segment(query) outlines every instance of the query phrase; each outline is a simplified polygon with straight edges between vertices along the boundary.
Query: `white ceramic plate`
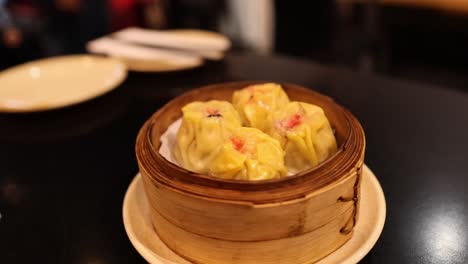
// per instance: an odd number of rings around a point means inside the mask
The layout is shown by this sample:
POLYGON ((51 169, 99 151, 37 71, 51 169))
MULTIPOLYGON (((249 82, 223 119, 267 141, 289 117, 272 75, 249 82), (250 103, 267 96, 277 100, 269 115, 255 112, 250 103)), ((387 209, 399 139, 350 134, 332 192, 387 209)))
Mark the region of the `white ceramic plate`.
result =
MULTIPOLYGON (((384 194, 380 185, 376 177, 368 167, 364 166, 361 188, 361 201, 359 215, 359 220, 354 230, 352 238, 345 244, 333 253, 319 261, 320 264, 337 263, 355 264, 361 260, 371 249, 375 244, 381 233, 384 225, 386 214, 386 206, 384 194)), ((136 249, 148 262, 160 264, 189 264, 190 262, 184 259, 175 253, 162 242, 153 228, 151 221, 149 208, 140 174, 138 174, 134 179, 130 185, 125 196, 123 207, 123 221, 128 236, 131 242, 136 249)))
POLYGON ((70 55, 34 61, 16 66, 1 72, 0 73, 0 111, 5 112, 28 112, 39 111, 58 108, 79 103, 99 96, 117 87, 126 78, 127 72, 125 65, 118 60, 104 57, 87 55, 70 55))

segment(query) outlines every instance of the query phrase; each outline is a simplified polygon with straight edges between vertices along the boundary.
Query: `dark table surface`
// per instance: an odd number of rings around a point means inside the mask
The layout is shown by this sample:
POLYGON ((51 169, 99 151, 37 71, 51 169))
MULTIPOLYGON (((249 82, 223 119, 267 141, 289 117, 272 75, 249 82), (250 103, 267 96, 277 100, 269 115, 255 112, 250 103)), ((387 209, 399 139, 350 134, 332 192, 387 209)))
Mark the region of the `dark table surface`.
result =
POLYGON ((39 113, 23 114, 0 114, 0 263, 145 263, 127 239, 121 216, 123 198, 128 185, 138 171, 134 153, 134 141, 139 128, 148 117, 168 100, 187 90, 211 83, 240 80, 267 80, 279 82, 291 82, 310 87, 330 96, 353 112, 363 124, 367 138, 366 163, 376 174, 384 190, 387 202, 387 216, 383 233, 372 251, 364 258, 363 263, 468 263, 468 154, 468 95, 445 88, 388 79, 315 64, 284 57, 265 57, 250 55, 231 54, 223 62, 210 64, 196 70, 166 74, 142 74, 132 73, 121 87, 97 99, 63 109, 39 113))

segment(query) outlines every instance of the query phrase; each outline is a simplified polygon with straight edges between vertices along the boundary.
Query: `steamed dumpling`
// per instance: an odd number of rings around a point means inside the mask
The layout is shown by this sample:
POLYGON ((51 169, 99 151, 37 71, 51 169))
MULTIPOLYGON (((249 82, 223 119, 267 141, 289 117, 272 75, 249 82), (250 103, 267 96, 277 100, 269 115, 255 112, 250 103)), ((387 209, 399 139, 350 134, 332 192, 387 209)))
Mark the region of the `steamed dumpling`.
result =
POLYGON ((208 165, 208 174, 222 178, 230 179, 253 180, 261 180, 277 178, 285 176, 287 172, 284 163, 284 152, 281 147, 279 142, 268 135, 259 130, 254 128, 241 127, 234 130, 230 137, 223 143, 219 151, 208 165))
POLYGON ((265 132, 267 125, 267 118, 270 112, 278 110, 289 102, 289 98, 280 85, 272 83, 268 83, 264 84, 252 85, 233 93, 233 105, 238 112, 245 126, 257 128, 265 132))
POLYGON ((239 115, 230 103, 226 101, 221 101, 213 100, 206 102, 193 102, 188 104, 182 108, 183 115, 182 122, 177 134, 177 138, 173 154, 176 161, 183 167, 189 170, 200 173, 207 173, 207 163, 211 161, 219 148, 232 133, 233 130, 241 126, 241 121, 239 115))
POLYGON ((271 136, 279 141, 285 152, 285 163, 290 173, 295 173, 315 166, 326 159, 337 151, 337 143, 333 131, 325 114, 322 108, 315 105, 299 102, 291 102, 282 107, 283 109, 276 111, 270 115, 268 132, 271 136))

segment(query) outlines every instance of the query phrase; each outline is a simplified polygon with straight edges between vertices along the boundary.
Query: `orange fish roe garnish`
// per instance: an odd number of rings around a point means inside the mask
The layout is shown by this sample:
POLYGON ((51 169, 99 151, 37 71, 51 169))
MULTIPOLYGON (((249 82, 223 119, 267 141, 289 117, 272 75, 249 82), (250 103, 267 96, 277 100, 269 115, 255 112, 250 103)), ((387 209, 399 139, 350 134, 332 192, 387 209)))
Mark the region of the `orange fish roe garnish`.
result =
POLYGON ((284 119, 281 123, 282 126, 286 128, 291 129, 301 124, 302 122, 302 118, 300 114, 294 114, 294 115, 285 120, 284 119))
POLYGON ((231 142, 233 145, 234 149, 242 153, 246 152, 245 151, 245 139, 238 136, 234 136, 230 138, 231 142))
POLYGON ((222 115, 220 114, 218 109, 210 108, 208 108, 204 111, 206 111, 208 117, 219 117, 222 115))

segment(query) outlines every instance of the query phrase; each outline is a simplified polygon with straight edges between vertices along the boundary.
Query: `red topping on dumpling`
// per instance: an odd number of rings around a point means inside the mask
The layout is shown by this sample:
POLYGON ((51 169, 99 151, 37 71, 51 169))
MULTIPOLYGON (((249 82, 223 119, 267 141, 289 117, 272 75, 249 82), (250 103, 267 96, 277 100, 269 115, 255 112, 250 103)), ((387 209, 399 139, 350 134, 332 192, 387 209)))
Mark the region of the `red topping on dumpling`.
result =
POLYGON ((244 147, 245 145, 245 139, 242 138, 237 136, 232 136, 230 140, 234 147, 234 149, 242 153, 246 152, 245 151, 244 147))
POLYGON ((301 124, 302 122, 302 118, 300 114, 296 114, 283 121, 282 120, 281 125, 286 128, 291 129, 301 124))

